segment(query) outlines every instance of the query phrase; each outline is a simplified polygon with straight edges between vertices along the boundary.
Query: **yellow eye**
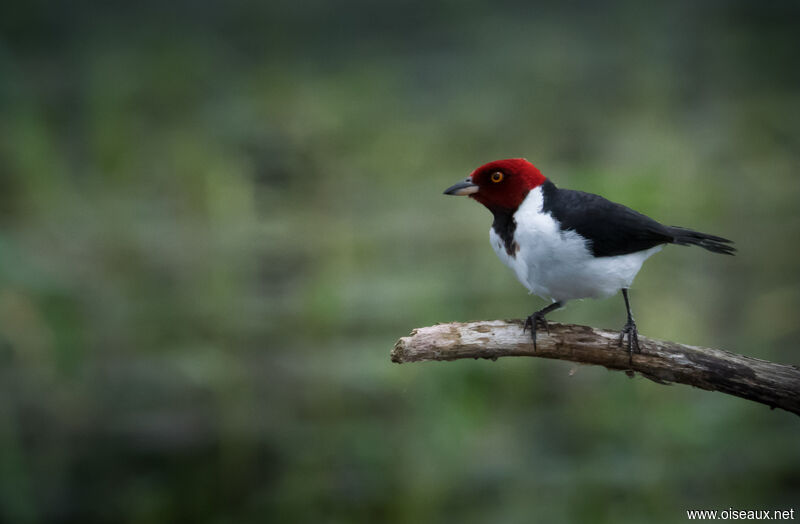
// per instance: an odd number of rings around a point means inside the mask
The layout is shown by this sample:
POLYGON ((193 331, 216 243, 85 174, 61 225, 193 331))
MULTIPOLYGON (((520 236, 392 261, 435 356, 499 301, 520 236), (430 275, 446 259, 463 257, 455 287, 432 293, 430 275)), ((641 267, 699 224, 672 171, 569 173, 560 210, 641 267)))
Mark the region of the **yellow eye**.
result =
POLYGON ((492 182, 497 183, 501 182, 503 180, 504 176, 502 172, 493 172, 490 178, 492 182))

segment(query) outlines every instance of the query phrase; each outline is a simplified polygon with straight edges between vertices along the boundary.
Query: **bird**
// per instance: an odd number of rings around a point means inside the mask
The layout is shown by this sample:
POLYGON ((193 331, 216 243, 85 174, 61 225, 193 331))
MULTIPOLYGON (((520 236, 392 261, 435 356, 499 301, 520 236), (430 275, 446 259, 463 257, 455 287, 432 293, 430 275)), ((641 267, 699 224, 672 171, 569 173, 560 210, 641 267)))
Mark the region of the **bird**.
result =
POLYGON ((628 207, 592 193, 559 188, 524 157, 491 161, 475 169, 468 178, 451 186, 444 191, 444 195, 467 196, 484 205, 494 215, 490 233, 490 242, 496 254, 529 292, 552 302, 526 318, 522 331, 530 330, 535 352, 537 328, 550 332, 545 315, 563 307, 570 300, 607 298, 621 291, 625 304, 627 319, 619 335, 618 346, 622 347, 627 334, 627 354, 631 360, 633 352, 641 353, 637 327, 630 307, 629 290, 635 277, 647 259, 661 250, 664 245, 699 246, 714 253, 733 255, 736 251, 731 240, 681 227, 665 225, 628 207))

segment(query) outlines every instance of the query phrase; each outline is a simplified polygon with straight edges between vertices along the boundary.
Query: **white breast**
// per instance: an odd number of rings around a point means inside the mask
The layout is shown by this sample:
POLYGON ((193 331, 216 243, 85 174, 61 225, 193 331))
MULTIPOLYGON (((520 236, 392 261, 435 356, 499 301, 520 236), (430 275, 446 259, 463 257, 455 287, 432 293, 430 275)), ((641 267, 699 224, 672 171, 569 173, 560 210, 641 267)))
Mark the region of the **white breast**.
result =
POLYGON ((661 246, 634 253, 609 257, 593 257, 585 239, 573 231, 562 231, 557 221, 550 215, 542 211, 543 197, 541 187, 530 191, 514 216, 516 227, 513 240, 519 245, 519 250, 512 255, 508 254, 500 237, 491 228, 490 241, 499 258, 514 272, 519 280, 530 292, 543 298, 561 301, 583 298, 600 298, 612 295, 621 289, 630 287, 634 278, 647 258, 660 250, 661 246))

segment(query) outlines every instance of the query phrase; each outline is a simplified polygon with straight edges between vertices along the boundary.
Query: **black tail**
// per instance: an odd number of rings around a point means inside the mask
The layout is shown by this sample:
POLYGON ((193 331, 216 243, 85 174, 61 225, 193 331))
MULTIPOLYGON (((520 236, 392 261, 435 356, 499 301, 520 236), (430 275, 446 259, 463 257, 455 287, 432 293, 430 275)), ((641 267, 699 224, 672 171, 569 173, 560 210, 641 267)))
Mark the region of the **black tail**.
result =
POLYGON ((680 245, 696 245, 713 252, 729 255, 734 255, 736 249, 730 245, 734 242, 721 237, 703 233, 680 227, 667 227, 673 238, 672 243, 680 245))

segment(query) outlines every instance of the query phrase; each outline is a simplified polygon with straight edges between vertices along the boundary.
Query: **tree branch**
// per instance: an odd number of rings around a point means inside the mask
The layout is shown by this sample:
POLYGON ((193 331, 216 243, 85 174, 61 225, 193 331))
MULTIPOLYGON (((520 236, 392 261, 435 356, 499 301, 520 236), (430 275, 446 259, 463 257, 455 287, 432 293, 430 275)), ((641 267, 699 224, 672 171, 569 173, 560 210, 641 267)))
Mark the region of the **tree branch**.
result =
POLYGON ((413 330, 410 336, 399 339, 391 354, 392 361, 398 363, 434 360, 446 361, 467 358, 480 358, 493 359, 509 356, 532 356, 565 360, 586 364, 601 365, 609 369, 636 372, 660 384, 681 383, 712 391, 718 391, 783 409, 800 415, 800 368, 744 356, 717 349, 705 348, 655 340, 640 336, 641 354, 634 353, 631 362, 625 349, 618 346, 619 333, 577 325, 549 323, 550 333, 540 330, 537 337, 537 350, 535 354, 529 333, 523 333, 522 322, 518 320, 504 321, 495 320, 469 323, 447 323, 413 330))

